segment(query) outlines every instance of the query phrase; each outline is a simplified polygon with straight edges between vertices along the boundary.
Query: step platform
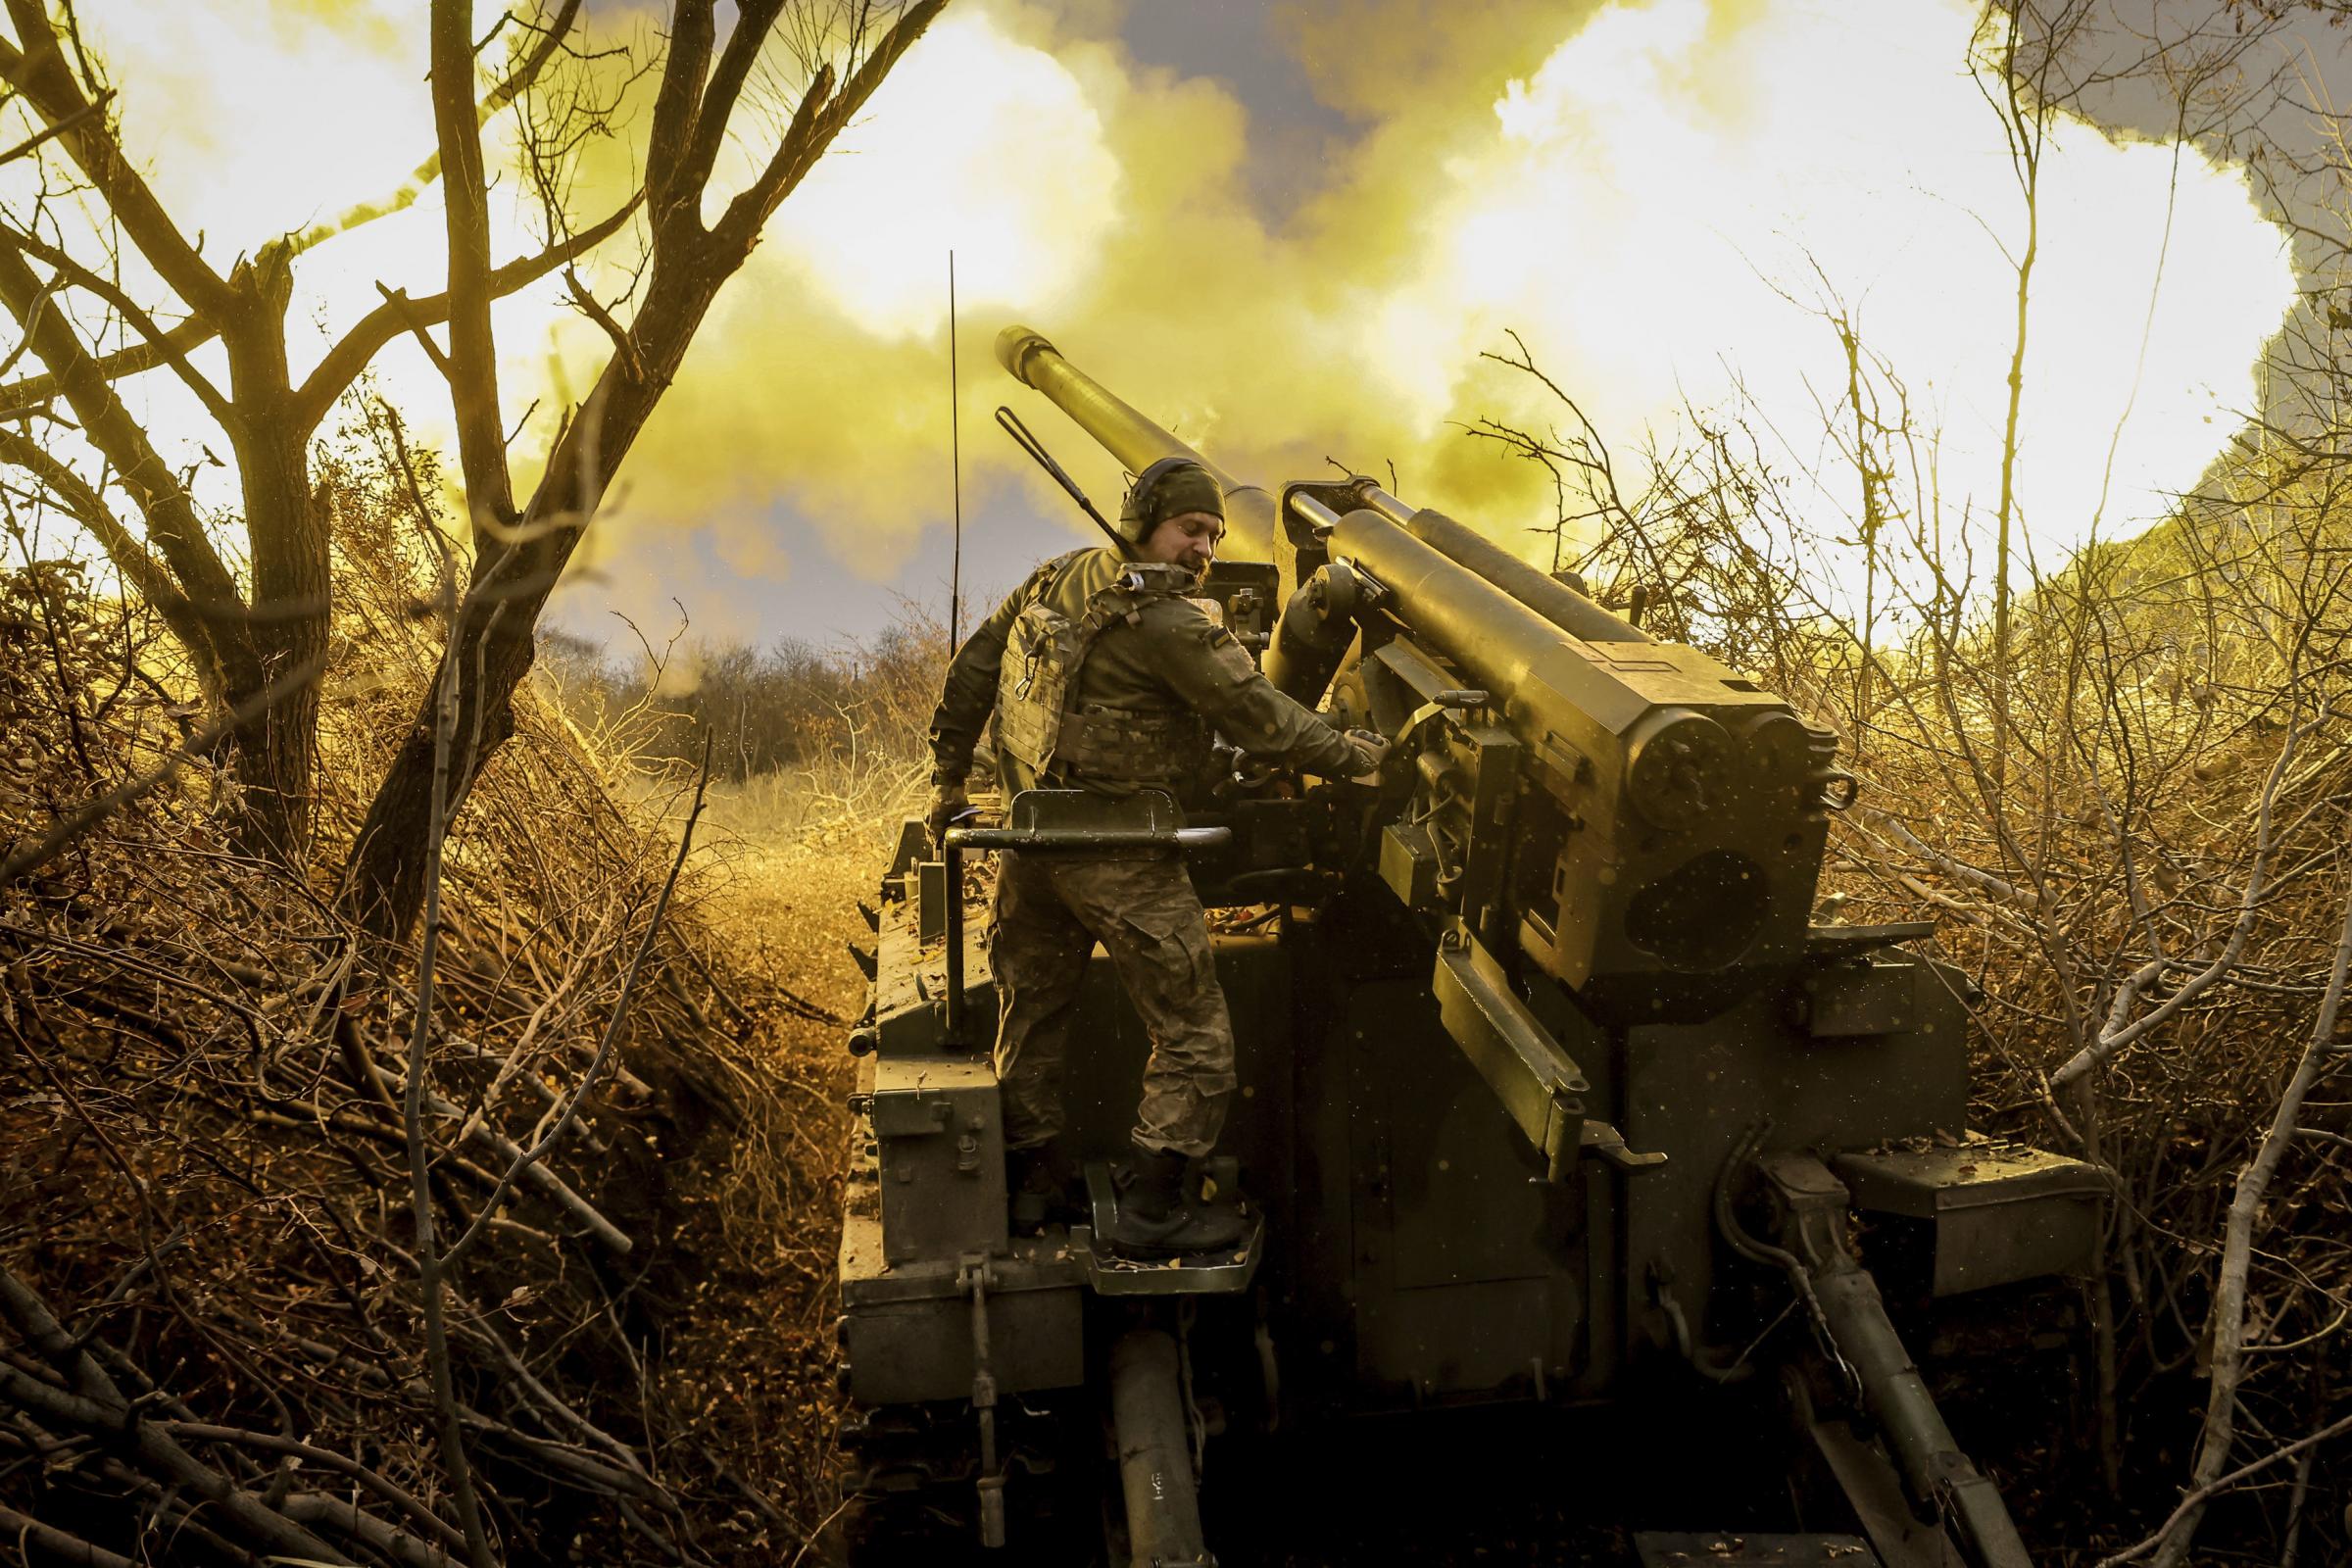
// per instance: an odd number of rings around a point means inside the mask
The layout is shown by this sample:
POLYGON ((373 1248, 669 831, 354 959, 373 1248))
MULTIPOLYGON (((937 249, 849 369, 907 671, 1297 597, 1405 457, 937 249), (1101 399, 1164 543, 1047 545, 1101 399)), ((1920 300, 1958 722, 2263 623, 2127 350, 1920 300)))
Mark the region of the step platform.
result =
MULTIPOLYGON (((1096 1237, 1109 1234, 1118 1217, 1118 1197, 1107 1162, 1095 1161, 1084 1168, 1093 1224, 1073 1226, 1069 1233, 1071 1252, 1084 1266, 1092 1290, 1102 1296, 1156 1296, 1235 1294, 1249 1288, 1263 1252, 1265 1218, 1262 1211, 1245 1207, 1246 1232, 1240 1245, 1229 1250, 1157 1259, 1132 1258, 1095 1242, 1096 1237)), ((1222 1179, 1225 1191, 1233 1191, 1230 1169, 1222 1179)))

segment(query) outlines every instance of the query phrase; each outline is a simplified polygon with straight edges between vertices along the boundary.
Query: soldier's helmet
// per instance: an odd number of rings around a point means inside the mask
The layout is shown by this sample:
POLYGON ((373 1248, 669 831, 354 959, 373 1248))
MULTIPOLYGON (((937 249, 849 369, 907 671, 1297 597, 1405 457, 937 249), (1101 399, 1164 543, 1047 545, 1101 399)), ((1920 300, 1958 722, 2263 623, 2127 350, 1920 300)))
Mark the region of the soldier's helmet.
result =
POLYGON ((1122 502, 1117 531, 1129 544, 1140 544, 1166 518, 1194 512, 1205 512, 1221 518, 1225 515, 1221 487, 1201 463, 1187 456, 1170 456, 1152 463, 1135 479, 1122 502))

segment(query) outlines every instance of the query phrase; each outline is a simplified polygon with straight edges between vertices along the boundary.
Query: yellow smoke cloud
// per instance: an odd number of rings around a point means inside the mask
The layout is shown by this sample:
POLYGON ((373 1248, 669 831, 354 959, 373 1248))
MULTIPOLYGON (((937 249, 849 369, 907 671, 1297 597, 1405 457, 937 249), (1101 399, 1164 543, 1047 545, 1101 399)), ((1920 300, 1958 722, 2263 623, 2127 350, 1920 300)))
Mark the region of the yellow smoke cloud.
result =
MULTIPOLYGON (((1799 451, 1818 442, 1819 405, 1842 394, 1841 349, 1809 306, 1834 295, 1871 347, 1908 378, 1924 418, 1942 429, 1945 505, 1992 507, 2015 313, 2013 256, 2024 249, 2025 210, 1998 127, 1962 66, 1976 8, 1943 0, 1857 8, 1788 0, 1732 11, 1688 0, 1609 7, 1494 105, 1494 133, 1480 153, 1451 167, 1419 276, 1383 301, 1379 334, 1404 351, 1385 364, 1458 367, 1516 326, 1615 429, 1669 417, 1682 397, 1716 403, 1739 376, 1761 416, 1799 451)), ((2191 485, 2254 396, 2253 361, 2294 296, 2282 236, 2259 218, 2241 173, 2163 145, 2119 142, 2062 116, 2044 158, 2019 483, 2034 537, 2046 547, 2081 542, 2099 514, 2115 447, 2106 532, 2191 485)), ((1423 424, 1465 410, 1442 377, 1395 377, 1392 396, 1416 399, 1423 424)))
MULTIPOLYGON (((946 252, 956 252, 965 483, 978 492, 1017 481, 1057 516, 1067 508, 986 424, 997 402, 1018 406, 1100 499, 1116 493, 1113 466, 997 370, 988 344, 1008 318, 1039 325, 1086 368, 1237 472, 1265 480, 1394 462, 1402 491, 1517 541, 1550 513, 1539 474, 1460 436, 1460 420, 1548 418, 1528 385, 1479 361, 1512 327, 1625 449, 1645 425, 1744 387, 1756 417, 1806 459, 1844 373, 1837 338, 1805 307, 1833 291, 1942 432, 1945 504, 1990 506, 2015 281, 1999 247, 2022 237, 2023 212, 1997 123, 1964 70, 1977 8, 1960 0, 1695 0, 1460 8, 1430 0, 1337 0, 1286 10, 1272 31, 1304 58, 1310 90, 1356 124, 1302 209, 1271 220, 1250 201, 1250 113, 1223 84, 1139 65, 1117 41, 1118 10, 958 0, 809 177, 722 300, 632 463, 597 552, 717 526, 738 572, 775 576, 806 543, 787 512, 859 568, 884 577, 947 512, 946 252)), ((2021 483, 2030 528, 2043 547, 2082 539, 2106 496, 2104 532, 2155 516, 2165 492, 2188 486, 2253 402, 2252 364, 2293 298, 2288 261, 2237 173, 2189 149, 2118 141, 2062 117, 2046 160, 2021 483)), ((398 0, 261 8, 84 0, 85 24, 116 70, 133 149, 218 259, 397 187, 431 144, 420 15, 398 0)), ((331 332, 376 302, 375 281, 430 290, 442 271, 437 193, 307 258, 295 312, 331 332)), ((607 350, 548 285, 502 308, 511 417, 538 399, 543 430, 607 350)), ((419 356, 404 345, 384 359, 383 387, 430 431, 444 396, 419 356)), ((625 150, 606 146, 580 199, 595 213, 629 177, 625 150)), ((769 130, 747 114, 735 139, 747 162, 769 130)), ((530 243, 517 207, 499 252, 530 243)), ((164 405, 178 394, 153 375, 140 388, 164 405)))
POLYGON ((1105 144, 1102 118, 1076 75, 1041 50, 1020 47, 977 11, 947 15, 893 75, 844 155, 822 160, 780 214, 770 242, 793 272, 827 295, 855 326, 875 337, 925 335, 944 313, 945 257, 958 250, 957 285, 961 302, 982 313, 1066 296, 1121 215, 1120 168, 1105 144), (1052 180, 1005 181, 1005 170, 1052 169, 1052 180))
MULTIPOLYGON (((1530 549, 1551 507, 1541 474, 1460 435, 1481 415, 1540 423, 1553 416, 1530 384, 1479 361, 1514 327, 1620 444, 1742 388, 1759 427, 1815 457, 1821 410, 1844 385, 1838 340, 1810 307, 1835 301, 1906 379, 1922 418, 1939 434, 1946 507, 1987 514, 1993 499, 2016 280, 2001 248, 2022 243, 2024 212, 1998 125, 1965 70, 1977 9, 1958 0, 1898 0, 1862 9, 1819 0, 1662 0, 1592 8, 1543 44, 1530 8, 1456 34, 1406 25, 1425 0, 1351 1, 1290 27, 1318 65, 1315 89, 1370 122, 1312 208, 1272 229, 1246 198, 1249 116, 1220 84, 1140 68, 1109 43, 1063 35, 1017 5, 974 6, 874 108, 871 134, 854 133, 730 311, 729 326, 692 367, 664 443, 748 504, 782 484, 839 549, 879 573, 899 563, 911 529, 944 516, 944 251, 959 252, 967 476, 1026 465, 977 431, 998 400, 1022 406, 1098 495, 1117 486, 1111 465, 995 370, 985 346, 1004 318, 1038 324, 1100 378, 1241 473, 1267 478, 1394 461, 1411 497, 1451 508, 1530 549), (1421 82, 1408 57, 1326 47, 1338 40, 1442 36, 1421 82), (1000 111, 1007 81, 1036 118, 1000 111), (891 211, 900 190, 921 192, 919 211, 891 211)), ((2116 140, 2062 116, 2045 164, 2020 484, 2030 539, 2045 551, 2085 537, 2147 521, 2195 477, 2253 400, 2252 364, 2293 298, 2291 268, 2238 173, 2186 149, 2116 140)))

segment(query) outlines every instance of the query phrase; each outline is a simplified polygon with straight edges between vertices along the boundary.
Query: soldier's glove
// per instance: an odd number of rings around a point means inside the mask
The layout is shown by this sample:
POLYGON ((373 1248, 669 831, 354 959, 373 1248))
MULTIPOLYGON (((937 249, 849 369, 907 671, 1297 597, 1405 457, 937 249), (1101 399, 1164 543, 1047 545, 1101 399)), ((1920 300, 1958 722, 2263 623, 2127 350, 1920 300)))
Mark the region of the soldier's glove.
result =
POLYGON ((1381 781, 1381 767, 1391 748, 1391 743, 1385 738, 1369 730, 1351 729, 1346 732, 1348 737, 1356 748, 1361 765, 1349 778, 1349 782, 1375 788, 1381 781))
POLYGON ((947 830, 956 818, 969 809, 965 787, 961 781, 935 782, 924 821, 935 847, 940 846, 947 830))

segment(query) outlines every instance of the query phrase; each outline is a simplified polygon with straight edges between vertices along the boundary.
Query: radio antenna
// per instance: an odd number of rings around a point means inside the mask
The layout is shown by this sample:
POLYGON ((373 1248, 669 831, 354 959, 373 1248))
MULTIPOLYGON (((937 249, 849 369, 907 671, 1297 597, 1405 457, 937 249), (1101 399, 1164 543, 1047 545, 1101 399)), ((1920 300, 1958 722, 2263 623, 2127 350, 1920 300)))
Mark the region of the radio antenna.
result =
POLYGON ((1061 487, 1105 535, 1123 559, 1137 560, 1135 552, 1104 517, 1074 481, 1010 409, 1001 405, 996 412, 996 420, 1008 436, 1061 487))
POLYGON ((949 629, 949 649, 952 658, 959 640, 960 546, 959 381, 957 373, 955 256, 952 248, 948 254, 949 340, 951 370, 952 487, 954 511, 949 629))

